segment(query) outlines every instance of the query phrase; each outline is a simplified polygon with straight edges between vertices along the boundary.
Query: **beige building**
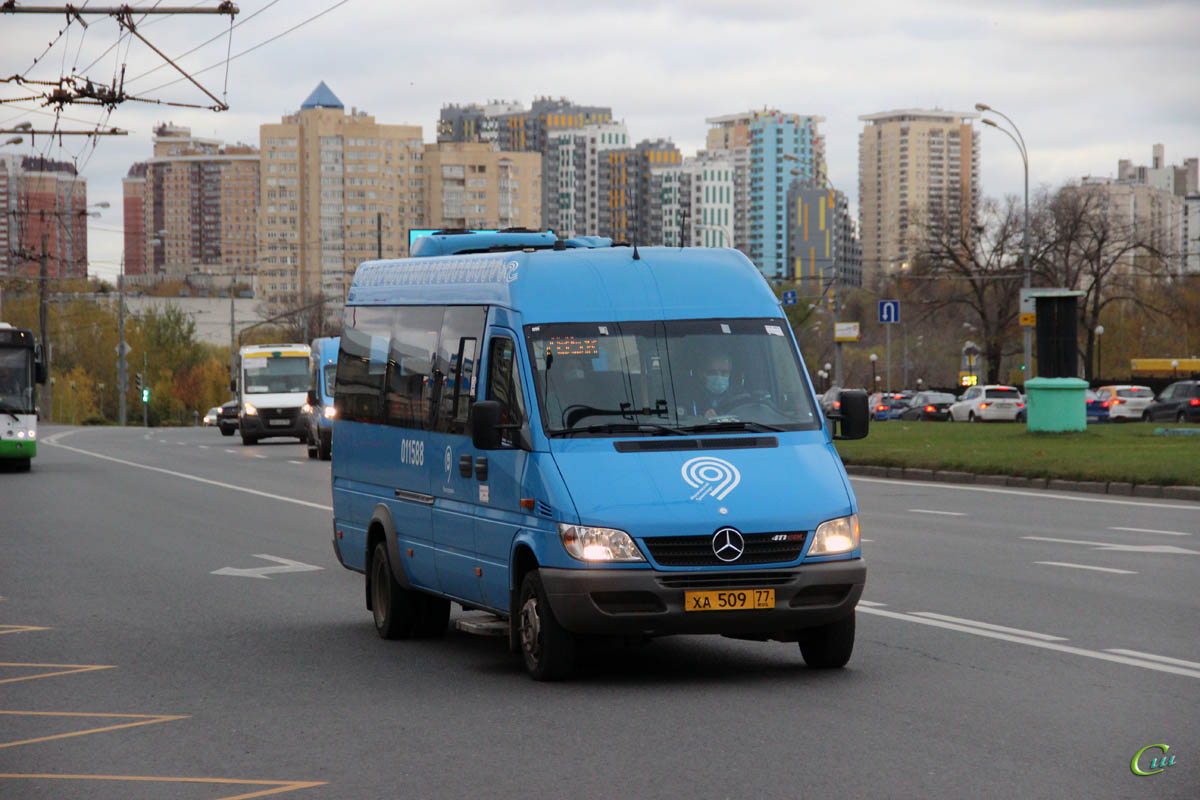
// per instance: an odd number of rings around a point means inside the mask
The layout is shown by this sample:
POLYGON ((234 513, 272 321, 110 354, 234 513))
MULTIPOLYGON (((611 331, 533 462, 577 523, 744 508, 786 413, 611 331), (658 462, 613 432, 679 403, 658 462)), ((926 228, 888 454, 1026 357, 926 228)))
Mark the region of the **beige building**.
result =
POLYGON ((424 150, 427 208, 426 227, 433 228, 497 229, 512 227, 541 228, 541 182, 542 154, 535 152, 503 152, 490 143, 441 142, 426 145, 424 150))
MULTIPOLYGON (((1178 256, 1183 250, 1183 226, 1185 199, 1167 188, 1102 177, 1084 177, 1078 187, 1072 187, 1069 191, 1085 192, 1100 196, 1106 202, 1106 218, 1112 227, 1112 243, 1118 247, 1127 240, 1139 241, 1156 251, 1164 254, 1168 265, 1182 263, 1178 256)), ((1133 269, 1137 260, 1147 258, 1146 251, 1132 252, 1125 259, 1126 268, 1133 269)))
POLYGON ((322 295, 328 299, 327 311, 340 308, 357 264, 381 254, 385 257, 406 257, 408 228, 424 226, 427 171, 421 126, 380 124, 366 112, 351 108, 350 113, 322 81, 295 113, 283 117, 281 122, 260 126, 262 200, 258 218, 261 269, 257 289, 268 305, 306 305, 322 295))
POLYGON ((227 145, 218 140, 194 136, 188 128, 164 123, 154 129, 153 156, 143 164, 135 164, 123 182, 126 241, 126 274, 158 274, 174 278, 199 272, 223 275, 252 270, 257 260, 256 223, 259 201, 259 153, 254 147, 245 144, 227 145), (129 241, 136 236, 141 243, 129 241))
POLYGON ((946 224, 955 235, 970 231, 979 204, 979 142, 971 122, 979 113, 915 109, 905 109, 859 116, 866 124, 859 138, 859 214, 864 282, 869 286, 910 262, 923 247, 923 238, 931 227, 946 224))

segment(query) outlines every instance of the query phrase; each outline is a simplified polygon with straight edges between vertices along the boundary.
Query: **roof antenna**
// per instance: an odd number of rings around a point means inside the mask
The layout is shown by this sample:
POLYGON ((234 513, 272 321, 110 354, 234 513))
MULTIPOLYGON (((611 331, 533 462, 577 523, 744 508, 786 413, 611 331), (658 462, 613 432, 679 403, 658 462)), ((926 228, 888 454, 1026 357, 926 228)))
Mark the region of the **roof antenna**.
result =
POLYGON ((679 213, 680 219, 679 229, 680 243, 680 250, 684 249, 686 242, 686 234, 688 219, 688 213, 689 209, 686 206, 681 208, 679 213))
POLYGON ((633 260, 640 260, 637 241, 638 227, 638 213, 637 196, 631 198, 629 189, 626 190, 627 205, 631 206, 633 212, 630 216, 630 220, 632 224, 633 260))

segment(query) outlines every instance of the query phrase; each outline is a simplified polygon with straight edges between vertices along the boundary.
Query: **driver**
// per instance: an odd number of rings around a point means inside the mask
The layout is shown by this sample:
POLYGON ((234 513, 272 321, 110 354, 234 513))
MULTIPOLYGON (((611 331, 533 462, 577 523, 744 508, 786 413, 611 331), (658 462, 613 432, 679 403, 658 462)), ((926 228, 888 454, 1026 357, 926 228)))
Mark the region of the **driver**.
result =
POLYGON ((689 410, 696 416, 714 417, 722 413, 722 407, 732 396, 731 389, 732 360, 728 354, 718 352, 710 355, 704 363, 704 368, 701 375, 703 383, 701 391, 689 410))

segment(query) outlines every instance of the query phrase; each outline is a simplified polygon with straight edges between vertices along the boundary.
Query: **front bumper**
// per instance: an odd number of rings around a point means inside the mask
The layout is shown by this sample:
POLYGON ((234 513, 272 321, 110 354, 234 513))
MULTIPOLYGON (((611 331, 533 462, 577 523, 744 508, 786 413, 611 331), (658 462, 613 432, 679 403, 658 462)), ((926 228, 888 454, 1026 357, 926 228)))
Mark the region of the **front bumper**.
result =
POLYGON ((551 608, 558 622, 571 632, 594 635, 657 636, 672 634, 721 634, 733 636, 784 638, 798 630, 835 621, 850 614, 861 597, 866 577, 865 560, 860 559, 806 564, 797 567, 729 572, 671 572, 647 570, 539 568, 551 608), (684 611, 685 590, 725 590, 768 588, 775 590, 775 606, 770 609, 734 611, 684 611))
POLYGON ((239 426, 243 435, 261 438, 276 436, 298 437, 307 439, 308 431, 306 420, 300 415, 293 419, 276 418, 264 420, 261 415, 242 415, 239 426), (284 421, 288 424, 270 424, 278 420, 284 421))
POLYGON ((36 456, 37 450, 37 439, 26 439, 20 440, 13 438, 0 439, 0 458, 5 459, 30 459, 36 456))

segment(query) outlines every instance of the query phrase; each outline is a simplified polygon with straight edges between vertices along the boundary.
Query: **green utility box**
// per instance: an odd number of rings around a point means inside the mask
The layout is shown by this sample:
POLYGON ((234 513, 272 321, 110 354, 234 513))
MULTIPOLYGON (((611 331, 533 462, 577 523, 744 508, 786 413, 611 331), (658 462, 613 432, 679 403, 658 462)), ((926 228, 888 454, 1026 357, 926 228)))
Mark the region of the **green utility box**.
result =
POLYGON ((1027 429, 1031 432, 1056 432, 1085 431, 1087 426, 1086 399, 1087 382, 1078 378, 1049 378, 1039 377, 1028 380, 1025 385, 1027 393, 1027 429))

